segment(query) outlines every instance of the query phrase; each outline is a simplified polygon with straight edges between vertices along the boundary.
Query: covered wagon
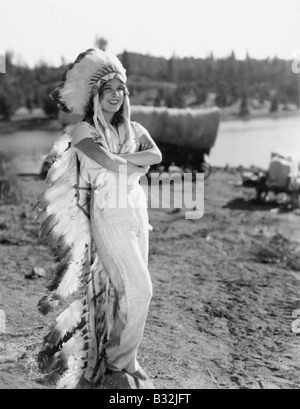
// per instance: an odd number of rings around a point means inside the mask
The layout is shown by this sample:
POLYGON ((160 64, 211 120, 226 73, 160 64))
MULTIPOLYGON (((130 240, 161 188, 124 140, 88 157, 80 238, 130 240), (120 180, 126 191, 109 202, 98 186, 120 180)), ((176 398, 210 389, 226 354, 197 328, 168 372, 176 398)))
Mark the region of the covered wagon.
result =
POLYGON ((161 165, 166 171, 172 164, 181 167, 185 171, 200 172, 204 172, 207 176, 209 173, 209 154, 216 141, 220 120, 220 109, 216 107, 205 109, 192 109, 188 108, 184 109, 160 107, 132 106, 131 115, 132 120, 141 123, 148 130, 162 152, 163 159, 161 165))

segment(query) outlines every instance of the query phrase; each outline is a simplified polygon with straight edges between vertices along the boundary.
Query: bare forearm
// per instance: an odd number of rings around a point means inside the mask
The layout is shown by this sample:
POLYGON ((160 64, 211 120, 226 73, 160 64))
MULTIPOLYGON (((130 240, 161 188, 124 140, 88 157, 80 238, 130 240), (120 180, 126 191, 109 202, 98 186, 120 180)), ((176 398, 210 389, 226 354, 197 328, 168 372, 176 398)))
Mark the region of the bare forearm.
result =
POLYGON ((84 154, 97 163, 101 166, 113 172, 118 173, 123 173, 130 174, 135 173, 140 171, 139 166, 134 164, 118 155, 116 155, 95 144, 91 144, 84 140, 75 146, 77 149, 81 150, 84 154))
POLYGON ((97 162, 110 171, 118 173, 136 172, 139 168, 133 164, 129 162, 125 159, 104 150, 105 154, 105 156, 99 160, 97 162))
POLYGON ((160 152, 156 149, 152 148, 144 151, 127 154, 117 155, 121 158, 125 159, 129 162, 137 166, 149 166, 160 163, 162 159, 160 152))

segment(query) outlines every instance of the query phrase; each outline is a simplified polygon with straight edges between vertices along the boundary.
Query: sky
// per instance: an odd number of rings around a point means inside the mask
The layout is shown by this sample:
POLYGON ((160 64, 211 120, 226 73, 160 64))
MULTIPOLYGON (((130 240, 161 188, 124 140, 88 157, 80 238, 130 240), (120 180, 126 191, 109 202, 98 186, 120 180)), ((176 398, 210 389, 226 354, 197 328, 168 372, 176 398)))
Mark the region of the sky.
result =
POLYGON ((115 0, 0 0, 0 51, 13 51, 17 61, 32 66, 42 61, 55 66, 60 65, 63 57, 67 63, 74 61, 79 53, 94 46, 96 37, 105 37, 108 42, 108 51, 117 54, 128 51, 169 58, 173 55, 180 57, 206 58, 212 51, 216 58, 227 57, 233 50, 237 58, 244 59, 247 53, 254 58, 262 59, 276 55, 280 58, 290 59, 300 47, 299 27, 300 23, 300 0, 115 0))

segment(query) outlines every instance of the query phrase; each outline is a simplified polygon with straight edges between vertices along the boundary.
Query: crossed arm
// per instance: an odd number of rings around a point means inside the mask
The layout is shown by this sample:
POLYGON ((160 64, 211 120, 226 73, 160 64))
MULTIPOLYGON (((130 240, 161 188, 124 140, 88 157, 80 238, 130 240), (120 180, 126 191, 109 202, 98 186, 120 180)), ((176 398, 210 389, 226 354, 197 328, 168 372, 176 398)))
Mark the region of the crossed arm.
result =
POLYGON ((162 160, 162 156, 160 151, 153 140, 149 135, 144 134, 140 138, 140 151, 138 152, 127 154, 119 154, 118 156, 125 159, 135 165, 140 166, 149 166, 160 163, 162 160))
POLYGON ((75 147, 80 150, 90 158, 105 168, 113 172, 130 174, 137 173, 146 174, 148 171, 150 166, 161 162, 162 158, 161 154, 159 150, 152 139, 149 135, 143 135, 140 139, 140 147, 141 151, 130 154, 114 154, 95 144, 91 138, 86 138, 80 141, 75 147))

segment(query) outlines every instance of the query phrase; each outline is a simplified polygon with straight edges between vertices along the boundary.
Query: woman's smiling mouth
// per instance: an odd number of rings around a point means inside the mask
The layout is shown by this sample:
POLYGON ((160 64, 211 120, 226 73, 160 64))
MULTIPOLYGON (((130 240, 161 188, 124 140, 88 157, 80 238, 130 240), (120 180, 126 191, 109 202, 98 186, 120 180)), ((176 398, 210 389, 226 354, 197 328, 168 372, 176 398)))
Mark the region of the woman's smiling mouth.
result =
POLYGON ((119 104, 119 100, 108 100, 108 101, 111 105, 115 105, 119 104))

